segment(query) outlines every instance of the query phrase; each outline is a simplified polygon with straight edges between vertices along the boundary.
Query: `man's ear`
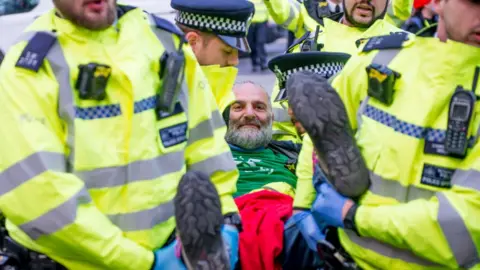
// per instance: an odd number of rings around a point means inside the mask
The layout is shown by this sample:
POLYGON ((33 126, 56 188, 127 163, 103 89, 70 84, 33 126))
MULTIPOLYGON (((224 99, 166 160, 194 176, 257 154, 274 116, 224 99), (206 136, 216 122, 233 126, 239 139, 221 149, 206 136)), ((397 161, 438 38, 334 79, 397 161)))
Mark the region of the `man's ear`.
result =
POLYGON ((195 53, 198 45, 202 43, 202 38, 198 33, 191 31, 192 32, 188 32, 185 36, 187 40, 188 43, 195 53))

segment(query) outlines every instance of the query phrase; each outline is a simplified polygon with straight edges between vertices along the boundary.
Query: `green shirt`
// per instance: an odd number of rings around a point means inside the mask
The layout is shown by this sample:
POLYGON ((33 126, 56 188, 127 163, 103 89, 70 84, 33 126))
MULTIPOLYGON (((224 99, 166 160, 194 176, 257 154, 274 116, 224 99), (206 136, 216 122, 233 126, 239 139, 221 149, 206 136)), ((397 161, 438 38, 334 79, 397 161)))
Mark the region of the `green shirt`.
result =
POLYGON ((234 146, 231 146, 233 156, 240 174, 237 183, 237 191, 234 195, 234 197, 240 196, 250 192, 253 190, 259 189, 268 184, 275 182, 284 182, 295 188, 296 186, 297 178, 295 174, 295 164, 290 162, 289 161, 288 157, 282 154, 275 154, 271 149, 265 148, 247 151, 234 146))

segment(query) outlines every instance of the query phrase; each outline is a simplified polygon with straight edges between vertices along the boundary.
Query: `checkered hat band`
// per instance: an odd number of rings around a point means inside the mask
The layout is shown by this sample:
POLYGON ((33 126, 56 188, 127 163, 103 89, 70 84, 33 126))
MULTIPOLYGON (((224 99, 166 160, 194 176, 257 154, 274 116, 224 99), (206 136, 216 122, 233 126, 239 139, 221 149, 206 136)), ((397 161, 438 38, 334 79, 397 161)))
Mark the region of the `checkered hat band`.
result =
POLYGON ((205 29, 209 31, 222 33, 229 34, 245 34, 247 31, 247 21, 241 21, 233 20, 229 18, 217 17, 192 13, 184 12, 178 12, 176 17, 176 21, 181 24, 194 28, 205 29))
POLYGON ((311 72, 325 76, 327 79, 331 77, 342 70, 344 66, 344 64, 340 62, 336 62, 332 63, 327 63, 311 65, 292 69, 281 73, 280 78, 276 78, 278 79, 280 83, 285 83, 286 81, 292 74, 303 71, 311 71, 311 72))

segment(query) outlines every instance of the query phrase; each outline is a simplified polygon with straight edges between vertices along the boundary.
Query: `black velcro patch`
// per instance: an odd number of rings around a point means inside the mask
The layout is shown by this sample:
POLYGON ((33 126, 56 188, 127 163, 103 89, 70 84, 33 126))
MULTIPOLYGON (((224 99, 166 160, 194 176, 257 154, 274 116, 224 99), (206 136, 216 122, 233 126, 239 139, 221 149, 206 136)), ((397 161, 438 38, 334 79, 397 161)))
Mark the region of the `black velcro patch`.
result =
POLYGON ((368 52, 373 50, 394 49, 402 48, 403 44, 403 42, 407 40, 408 38, 407 34, 399 34, 395 33, 395 34, 379 36, 374 37, 368 40, 367 44, 364 47, 362 51, 364 52, 368 52))
POLYGON ((177 145, 186 141, 187 141, 187 132, 188 126, 187 122, 185 122, 176 125, 164 128, 159 131, 163 146, 166 148, 177 145))
POLYGON ((424 164, 421 180, 421 183, 427 185, 442 188, 451 188, 451 178, 455 170, 453 169, 441 167, 429 164, 424 164))
POLYGON ((41 67, 46 56, 55 43, 56 41, 56 37, 52 35, 45 32, 37 32, 28 43, 24 49, 16 64, 16 67, 24 68, 30 70, 37 72, 41 67))

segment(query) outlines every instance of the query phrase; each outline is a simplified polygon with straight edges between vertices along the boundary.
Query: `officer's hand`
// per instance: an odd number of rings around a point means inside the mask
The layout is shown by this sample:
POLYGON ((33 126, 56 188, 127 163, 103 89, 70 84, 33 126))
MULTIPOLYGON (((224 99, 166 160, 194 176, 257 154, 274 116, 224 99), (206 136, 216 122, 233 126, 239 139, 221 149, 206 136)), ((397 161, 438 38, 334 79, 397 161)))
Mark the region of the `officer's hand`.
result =
POLYGON ((232 270, 235 269, 235 266, 238 261, 239 247, 239 233, 236 227, 229 225, 224 225, 222 229, 222 237, 226 246, 227 251, 230 259, 230 265, 232 270))
POLYGON ((312 214, 316 217, 314 218, 322 220, 326 223, 331 226, 344 228, 343 220, 349 208, 353 205, 353 201, 350 200, 345 197, 332 188, 330 184, 326 183, 322 183, 320 187, 320 192, 314 202, 312 208, 312 214))
POLYGON ((292 223, 294 223, 307 243, 310 249, 316 252, 317 250, 317 246, 318 242, 325 239, 325 235, 323 233, 324 226, 318 224, 315 220, 312 214, 308 211, 299 211, 294 214, 287 222, 288 223, 284 226, 288 226, 292 223))
POLYGON ((188 270, 181 260, 180 255, 176 250, 178 243, 176 239, 174 242, 164 248, 158 249, 154 252, 155 258, 155 262, 153 266, 152 265, 152 270, 188 270))

